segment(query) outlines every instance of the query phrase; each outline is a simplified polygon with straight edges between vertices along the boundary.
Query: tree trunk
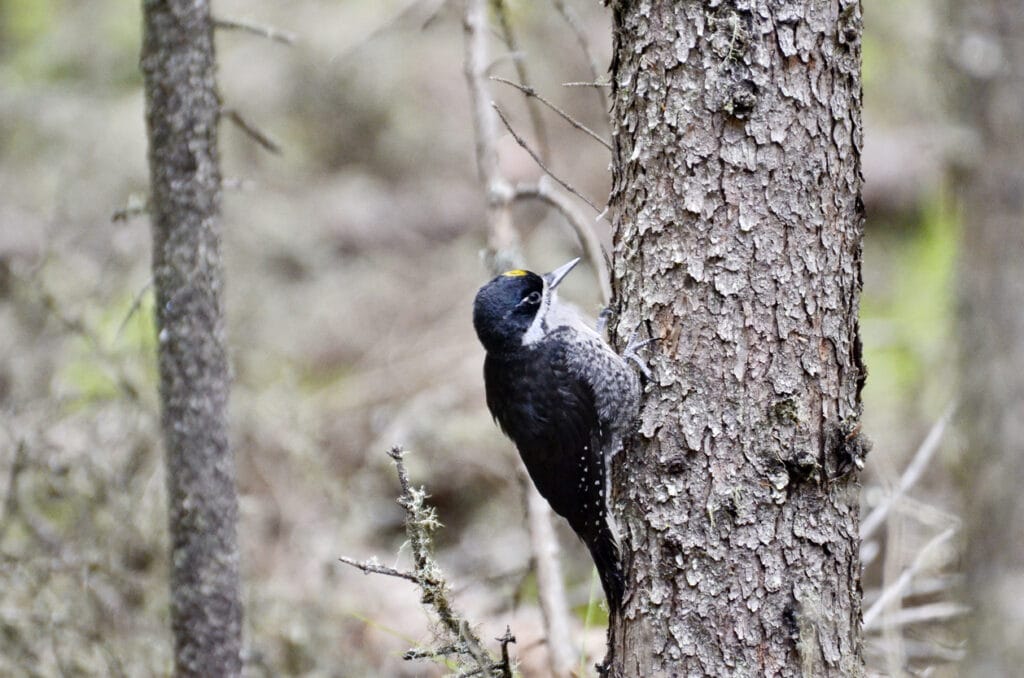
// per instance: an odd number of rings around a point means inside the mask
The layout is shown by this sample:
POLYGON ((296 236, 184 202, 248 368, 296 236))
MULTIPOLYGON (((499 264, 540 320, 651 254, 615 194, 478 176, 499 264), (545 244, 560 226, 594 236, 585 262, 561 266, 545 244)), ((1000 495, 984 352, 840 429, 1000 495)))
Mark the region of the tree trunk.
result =
POLYGON ((144 39, 141 62, 145 85, 153 231, 153 270, 156 298, 163 436, 166 450, 171 546, 171 617, 177 676, 234 676, 241 671, 241 605, 239 595, 235 466, 228 439, 227 407, 230 381, 225 344, 222 297, 223 283, 219 217, 221 180, 217 152, 218 97, 216 89, 213 29, 208 3, 201 0, 144 1, 144 39))
POLYGON ((973 3, 956 3, 952 25, 961 32, 957 57, 965 88, 961 95, 967 119, 976 132, 978 145, 962 184, 965 218, 960 266, 962 395, 960 413, 966 445, 960 477, 963 488, 966 538, 965 559, 967 599, 973 609, 966 676, 1019 676, 1024 659, 1024 541, 1020 538, 1024 517, 1024 353, 1024 110, 1024 17, 1019 0, 987 0, 973 3))
POLYGON ((614 4, 613 109, 614 146, 612 203, 618 341, 644 325, 663 340, 652 349, 653 383, 646 386, 639 435, 615 461, 615 507, 628 581, 625 612, 612 628, 614 675, 858 676, 863 673, 858 545, 858 468, 868 445, 859 432, 860 392, 865 377, 858 330, 862 228, 861 177, 861 13, 858 1, 757 3, 654 0, 614 4))

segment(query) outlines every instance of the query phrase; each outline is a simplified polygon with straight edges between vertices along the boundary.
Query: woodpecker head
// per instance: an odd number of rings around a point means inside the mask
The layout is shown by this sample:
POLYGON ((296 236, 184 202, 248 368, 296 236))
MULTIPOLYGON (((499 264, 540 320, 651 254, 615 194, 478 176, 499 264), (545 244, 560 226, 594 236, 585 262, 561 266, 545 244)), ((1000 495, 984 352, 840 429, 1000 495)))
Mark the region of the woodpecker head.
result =
POLYGON ((547 322, 550 310, 557 302, 557 286, 580 260, 577 258, 544 275, 522 270, 514 270, 503 273, 486 284, 478 291, 474 304, 473 322, 479 339, 488 352, 506 352, 538 341, 546 335, 550 328, 547 322))

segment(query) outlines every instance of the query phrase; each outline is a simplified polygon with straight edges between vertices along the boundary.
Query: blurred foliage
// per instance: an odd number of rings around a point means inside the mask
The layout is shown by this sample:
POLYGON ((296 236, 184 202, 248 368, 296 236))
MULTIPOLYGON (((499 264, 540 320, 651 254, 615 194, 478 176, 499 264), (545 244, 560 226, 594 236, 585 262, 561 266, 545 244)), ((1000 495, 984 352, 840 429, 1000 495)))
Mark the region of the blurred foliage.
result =
POLYGON ((949 355, 955 319, 953 287, 958 236, 958 220, 950 198, 944 191, 922 205, 920 213, 907 223, 874 224, 867 243, 868 257, 873 261, 886 261, 885 268, 873 270, 874 277, 867 279, 862 304, 866 364, 870 367, 864 400, 873 406, 888 407, 898 403, 918 401, 923 392, 931 396, 929 412, 944 404, 941 400, 951 397, 952 386, 949 381, 929 382, 937 369, 949 355))
POLYGON ((2 22, 4 36, 7 40, 6 49, 13 51, 22 50, 28 45, 42 37, 52 25, 58 8, 58 0, 3 0, 0 4, 0 15, 2 22))
POLYGON ((0 5, 0 34, 3 38, 4 66, 19 84, 59 83, 73 85, 101 74, 105 87, 121 87, 137 86, 142 82, 136 68, 141 28, 141 5, 136 2, 125 3, 106 0, 1 0, 0 5), (84 41, 78 37, 81 26, 88 26, 84 41), (97 43, 103 44, 103 49, 97 49, 97 43))
POLYGON ((108 308, 95 309, 98 313, 97 320, 88 335, 75 337, 66 352, 65 361, 57 370, 55 380, 58 390, 68 389, 73 395, 70 407, 87 407, 95 400, 119 398, 126 386, 120 376, 111 372, 110 363, 126 368, 130 367, 142 378, 131 385, 131 389, 155 390, 157 384, 154 300, 152 291, 148 287, 140 297, 125 297, 108 308), (107 357, 105 361, 96 360, 97 352, 107 357))

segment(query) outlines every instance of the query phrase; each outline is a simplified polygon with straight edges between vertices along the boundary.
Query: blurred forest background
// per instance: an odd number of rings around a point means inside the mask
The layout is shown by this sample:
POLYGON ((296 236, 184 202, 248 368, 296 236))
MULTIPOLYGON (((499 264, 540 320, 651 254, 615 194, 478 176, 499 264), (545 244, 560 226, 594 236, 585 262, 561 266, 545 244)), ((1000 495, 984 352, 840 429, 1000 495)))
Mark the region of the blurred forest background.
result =
MULTIPOLYGON (((388 446, 405 444, 413 482, 426 484, 445 527, 438 535, 438 553, 462 606, 491 639, 511 625, 526 675, 543 667, 540 626, 513 450, 486 413, 481 373, 483 355, 470 324, 471 299, 487 275, 481 259, 484 198, 477 183, 459 7, 439 0, 409 2, 222 0, 213 6, 221 19, 247 19, 295 34, 292 47, 238 31, 219 31, 220 86, 224 105, 245 115, 280 145, 280 156, 268 153, 227 120, 221 126, 229 335, 235 379, 231 408, 239 475, 247 672, 252 675, 377 676, 438 675, 439 669, 401 661, 403 650, 430 639, 430 621, 412 584, 360 573, 336 561, 342 555, 401 563, 405 537, 388 446)), ((139 58, 140 4, 106 0, 0 0, 0 524, 0 675, 163 675, 172 666, 167 614, 165 489, 159 443, 148 221, 134 212, 145 203, 148 180, 139 58)), ((865 472, 864 515, 883 503, 930 431, 941 444, 922 476, 865 543, 865 611, 908 565, 918 567, 914 584, 869 624, 868 666, 879 674, 932 666, 948 676, 961 650, 954 551, 922 547, 958 522, 950 469, 959 446, 954 433, 935 428, 955 394, 953 273, 959 223, 947 170, 965 136, 951 120, 943 16, 930 0, 864 0, 866 235, 862 329, 869 371, 863 425, 875 444, 865 472)), ((537 89, 605 137, 608 133, 604 99, 596 88, 561 86, 592 78, 586 60, 553 3, 511 2, 521 47, 537 89)), ((553 168, 600 204, 608 193, 608 151, 546 112, 553 168)), ((587 554, 560 524, 580 658, 603 651, 604 621, 590 603, 596 591, 587 554)), ((580 253, 574 237, 558 215, 527 205, 516 212, 531 269, 546 270, 580 253)), ((596 1, 567 2, 585 29, 603 75, 610 56, 610 17, 596 1)), ((500 149, 504 174, 514 180, 540 176, 532 160, 506 134, 500 149)), ((563 294, 596 316, 599 292, 591 271, 570 276, 563 294)), ((530 130, 521 94, 494 82, 493 91, 520 131, 530 130)), ((516 80, 512 59, 503 59, 493 72, 516 80)))

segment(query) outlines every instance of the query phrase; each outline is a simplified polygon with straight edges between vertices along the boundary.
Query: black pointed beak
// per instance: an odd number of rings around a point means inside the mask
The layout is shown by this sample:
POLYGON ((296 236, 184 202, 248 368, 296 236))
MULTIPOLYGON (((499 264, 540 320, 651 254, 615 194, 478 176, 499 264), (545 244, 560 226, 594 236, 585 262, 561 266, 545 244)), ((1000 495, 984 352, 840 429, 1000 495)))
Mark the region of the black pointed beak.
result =
POLYGON ((544 275, 543 278, 548 288, 553 289, 557 287, 561 282, 582 259, 576 258, 552 271, 544 275))

